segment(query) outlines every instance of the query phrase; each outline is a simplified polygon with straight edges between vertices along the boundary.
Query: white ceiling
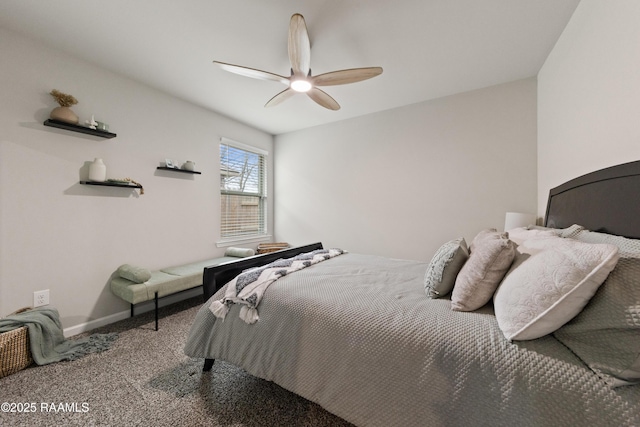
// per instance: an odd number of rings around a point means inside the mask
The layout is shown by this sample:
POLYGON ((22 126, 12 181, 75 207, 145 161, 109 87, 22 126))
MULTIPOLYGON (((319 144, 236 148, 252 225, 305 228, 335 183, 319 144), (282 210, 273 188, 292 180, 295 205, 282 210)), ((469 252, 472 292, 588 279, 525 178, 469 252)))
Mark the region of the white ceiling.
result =
POLYGON ((580 0, 205 0, 0 0, 0 25, 44 42, 52 46, 201 106, 274 134, 279 134, 536 75, 580 0), (264 108, 264 104, 285 87, 276 82, 256 80, 223 71, 211 63, 215 60, 246 66, 288 76, 287 34, 290 16, 297 12, 305 17, 311 41, 311 67, 314 75, 341 69, 374 66, 384 67, 383 75, 363 82, 325 88, 343 107, 338 111, 328 111, 303 95, 297 95, 276 107, 264 108))

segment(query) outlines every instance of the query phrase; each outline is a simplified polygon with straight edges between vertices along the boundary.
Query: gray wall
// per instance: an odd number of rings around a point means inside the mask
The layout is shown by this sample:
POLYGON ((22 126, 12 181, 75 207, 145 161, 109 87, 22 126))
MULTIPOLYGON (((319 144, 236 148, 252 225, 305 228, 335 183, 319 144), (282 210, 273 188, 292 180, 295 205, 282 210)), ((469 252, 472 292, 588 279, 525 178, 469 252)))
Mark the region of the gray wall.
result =
POLYGON ((640 3, 636 0, 617 0, 613 3, 596 0, 582 0, 540 72, 538 79, 538 213, 543 214, 550 189, 571 179, 589 172, 610 166, 640 159, 640 61, 640 3))
POLYGON ((274 139, 269 135, 21 37, 14 33, 0 29, 0 50, 4 59, 0 65, 0 85, 2 96, 0 103, 0 315, 6 315, 18 308, 31 305, 33 291, 50 288, 52 305, 58 308, 65 328, 104 318, 112 321, 128 314, 128 304, 112 296, 107 281, 120 264, 129 263, 153 269, 220 256, 225 250, 215 244, 219 238, 219 138, 223 136, 271 151, 274 139), (41 124, 57 104, 48 93, 54 88, 73 95, 80 101, 73 109, 83 121, 93 115, 108 123, 118 137, 108 140, 45 127, 41 124), (129 177, 144 184, 145 194, 136 198, 129 190, 88 187, 78 183, 88 175, 86 163, 97 157, 104 158, 109 179, 129 177), (156 168, 166 157, 181 163, 188 159, 196 162, 197 176, 157 172, 156 168))
POLYGON ((536 79, 527 79, 278 136, 275 143, 275 221, 276 239, 296 244, 321 241, 327 246, 338 247, 354 252, 369 253, 401 258, 428 260, 443 242, 461 236, 470 239, 480 230, 487 227, 502 229, 506 211, 536 213, 536 79))

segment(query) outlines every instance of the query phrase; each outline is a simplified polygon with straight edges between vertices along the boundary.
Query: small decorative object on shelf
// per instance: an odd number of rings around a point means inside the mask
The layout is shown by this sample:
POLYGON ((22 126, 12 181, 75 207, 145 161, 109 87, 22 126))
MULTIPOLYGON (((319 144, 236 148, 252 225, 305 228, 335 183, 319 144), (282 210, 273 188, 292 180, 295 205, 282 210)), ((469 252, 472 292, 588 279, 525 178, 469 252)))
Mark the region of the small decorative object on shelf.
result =
POLYGON ((95 158, 93 162, 89 165, 89 180, 95 182, 104 182, 106 179, 106 166, 101 158, 95 158))
POLYGON ((180 167, 176 164, 170 159, 165 159, 165 166, 161 166, 157 167, 157 170, 164 170, 184 173, 193 174, 201 174, 201 172, 195 171, 195 163, 192 161, 187 161, 180 167))
POLYGON ((73 105, 78 103, 77 99, 71 95, 60 92, 54 88, 50 93, 54 98, 59 105, 60 106, 53 109, 50 114, 50 118, 54 120, 65 122, 65 123, 76 124, 79 122, 79 117, 69 108, 73 105))
POLYGON ((195 169, 195 163, 189 160, 187 160, 184 164, 183 162, 182 169, 185 170, 190 171, 194 171, 195 169))
POLYGON ((89 129, 96 130, 97 128, 98 122, 95 121, 94 115, 92 115, 90 120, 85 121, 85 123, 89 129))
POLYGON ((100 121, 97 121, 97 129, 101 131, 108 131, 109 125, 105 123, 100 121))
POLYGON ((143 195, 144 193, 144 189, 142 185, 138 182, 132 179, 127 177, 128 178, 118 179, 111 179, 107 180, 107 182, 118 183, 123 185, 134 186, 140 189, 140 194, 143 195))

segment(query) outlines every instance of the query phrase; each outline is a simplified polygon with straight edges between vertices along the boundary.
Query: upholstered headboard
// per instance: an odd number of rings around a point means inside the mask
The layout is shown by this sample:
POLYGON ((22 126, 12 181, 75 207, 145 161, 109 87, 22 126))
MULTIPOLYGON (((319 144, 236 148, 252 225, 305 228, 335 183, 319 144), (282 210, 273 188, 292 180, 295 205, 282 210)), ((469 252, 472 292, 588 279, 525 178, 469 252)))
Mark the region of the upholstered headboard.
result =
POLYGON ((581 176, 550 190, 545 219, 545 226, 556 228, 565 228, 574 224, 578 224, 590 230, 633 238, 640 238, 640 161, 634 161, 600 170, 581 176))

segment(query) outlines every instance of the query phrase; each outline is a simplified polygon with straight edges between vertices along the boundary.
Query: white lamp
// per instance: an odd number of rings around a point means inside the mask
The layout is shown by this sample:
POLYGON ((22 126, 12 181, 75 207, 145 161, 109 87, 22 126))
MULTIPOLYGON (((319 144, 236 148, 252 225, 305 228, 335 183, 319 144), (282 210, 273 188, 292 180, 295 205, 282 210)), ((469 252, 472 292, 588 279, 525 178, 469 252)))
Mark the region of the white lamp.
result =
POLYGON ((532 214, 511 212, 507 212, 505 217, 505 221, 504 230, 508 231, 512 229, 520 227, 524 227, 536 224, 536 215, 532 214))

